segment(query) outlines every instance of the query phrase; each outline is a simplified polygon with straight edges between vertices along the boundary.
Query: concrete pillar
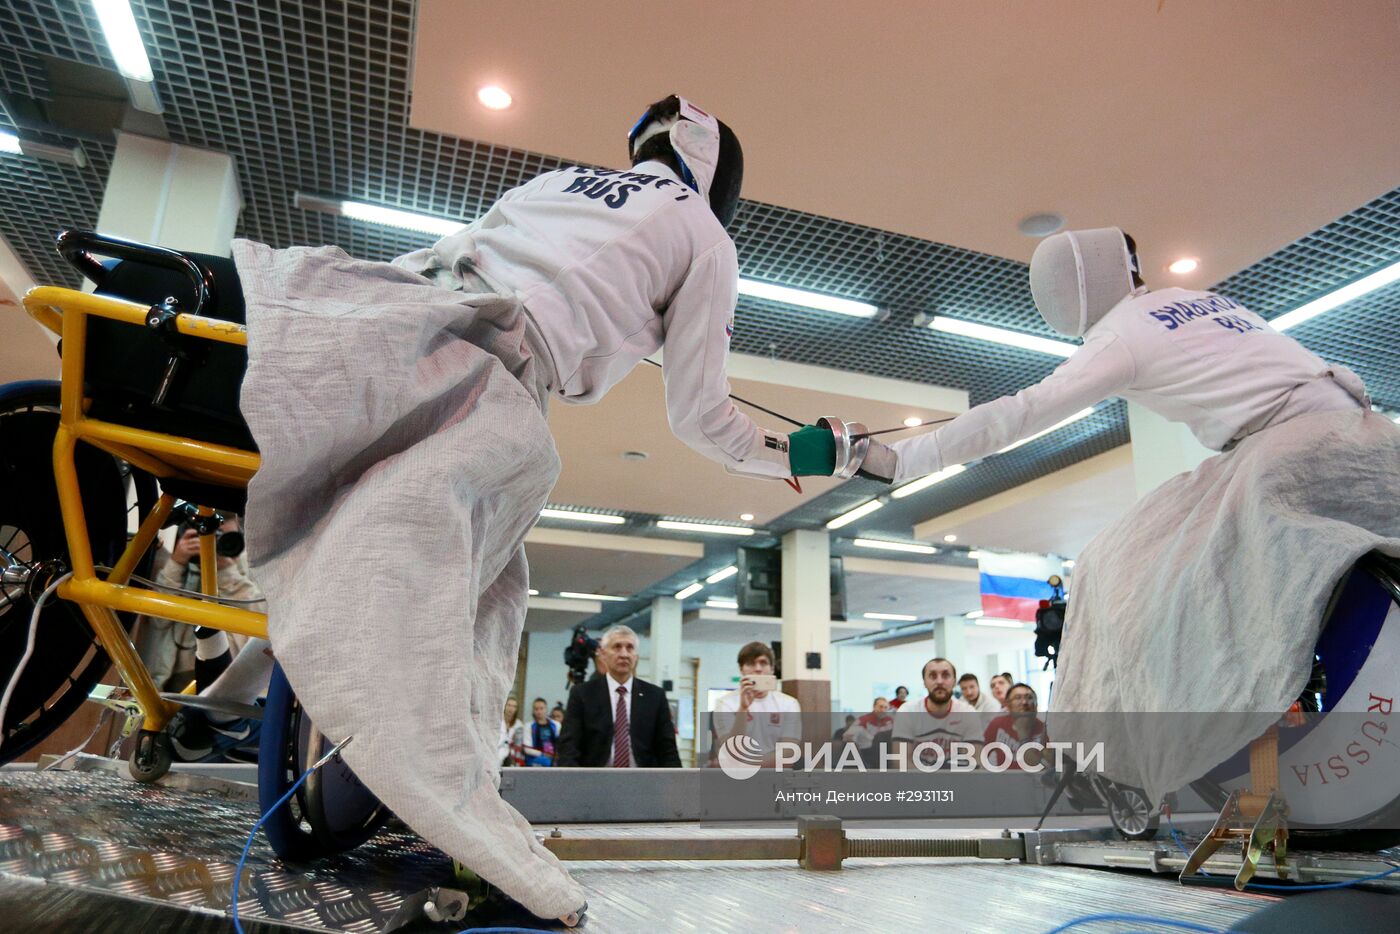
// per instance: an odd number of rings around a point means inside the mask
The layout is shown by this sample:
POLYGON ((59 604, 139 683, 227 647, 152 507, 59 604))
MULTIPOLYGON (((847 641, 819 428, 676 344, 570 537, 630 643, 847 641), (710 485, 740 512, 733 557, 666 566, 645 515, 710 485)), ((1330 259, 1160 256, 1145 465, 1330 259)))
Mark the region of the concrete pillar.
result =
POLYGON ((966 654, 966 619, 962 616, 953 616, 936 620, 934 626, 934 656, 949 659, 960 675, 969 668, 971 663, 966 654))
POLYGON ((1199 443, 1185 425, 1172 422, 1134 403, 1128 402, 1128 411, 1135 482, 1138 498, 1142 497, 1165 481, 1178 474, 1191 470, 1214 453, 1199 443))
POLYGON ((231 242, 242 203, 235 166, 230 155, 127 133, 120 133, 98 220, 98 230, 102 233, 176 249, 226 256, 231 254, 231 242))
MULTIPOLYGON (((798 699, 805 713, 825 713, 831 711, 831 642, 830 537, 826 531, 793 530, 782 537, 782 690, 798 699)), ((825 718, 804 717, 804 740, 813 744, 828 740, 830 732, 825 718)))
POLYGON ((672 689, 667 696, 673 696, 681 676, 682 602, 672 597, 657 597, 652 600, 649 641, 650 645, 649 663, 642 678, 663 687, 667 681, 672 682, 672 689))

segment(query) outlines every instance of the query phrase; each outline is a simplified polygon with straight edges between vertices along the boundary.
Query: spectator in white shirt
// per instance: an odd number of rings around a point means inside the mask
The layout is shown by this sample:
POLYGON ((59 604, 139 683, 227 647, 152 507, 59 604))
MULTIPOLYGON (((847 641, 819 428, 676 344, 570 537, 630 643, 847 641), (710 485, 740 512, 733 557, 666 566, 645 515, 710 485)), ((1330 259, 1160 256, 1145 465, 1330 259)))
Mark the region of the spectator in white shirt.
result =
POLYGON ((778 742, 800 743, 802 732, 801 707, 797 699, 776 689, 773 651, 765 643, 754 641, 743 646, 738 655, 740 688, 718 698, 712 713, 717 746, 734 736, 748 735, 757 741, 764 756, 763 767, 773 767, 778 742))

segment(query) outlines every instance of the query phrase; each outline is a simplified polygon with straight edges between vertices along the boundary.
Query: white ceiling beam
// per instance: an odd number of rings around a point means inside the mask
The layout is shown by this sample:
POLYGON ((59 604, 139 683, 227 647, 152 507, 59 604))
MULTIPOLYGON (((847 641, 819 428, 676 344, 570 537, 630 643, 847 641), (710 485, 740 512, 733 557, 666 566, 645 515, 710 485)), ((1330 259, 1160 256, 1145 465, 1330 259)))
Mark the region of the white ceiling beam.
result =
POLYGON ((912 577, 961 582, 976 582, 980 580, 977 568, 884 559, 843 556, 843 570, 848 574, 868 574, 889 576, 912 577))

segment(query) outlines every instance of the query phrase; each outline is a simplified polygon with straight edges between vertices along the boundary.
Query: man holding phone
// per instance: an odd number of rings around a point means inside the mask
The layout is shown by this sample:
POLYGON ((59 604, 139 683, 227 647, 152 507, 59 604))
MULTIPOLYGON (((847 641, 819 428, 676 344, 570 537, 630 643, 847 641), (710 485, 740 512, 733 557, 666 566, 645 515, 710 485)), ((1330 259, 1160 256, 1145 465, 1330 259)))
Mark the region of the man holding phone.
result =
POLYGON ((778 690, 772 649, 764 643, 756 641, 743 646, 738 655, 741 688, 721 696, 716 702, 712 714, 716 749, 731 737, 747 735, 757 741, 764 756, 762 767, 767 768, 774 766, 777 743, 781 741, 797 743, 802 739, 801 707, 797 699, 778 690))

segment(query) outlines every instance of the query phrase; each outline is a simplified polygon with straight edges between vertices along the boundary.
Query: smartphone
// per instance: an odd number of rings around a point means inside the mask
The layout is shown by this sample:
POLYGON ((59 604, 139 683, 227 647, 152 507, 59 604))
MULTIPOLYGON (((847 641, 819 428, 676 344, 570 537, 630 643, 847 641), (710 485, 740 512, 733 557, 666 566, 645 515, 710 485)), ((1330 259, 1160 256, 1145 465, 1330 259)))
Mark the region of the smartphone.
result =
POLYGON ((753 690, 760 692, 772 692, 778 690, 777 677, 771 674, 764 675, 759 673, 758 675, 745 675, 743 678, 754 681, 753 690))

